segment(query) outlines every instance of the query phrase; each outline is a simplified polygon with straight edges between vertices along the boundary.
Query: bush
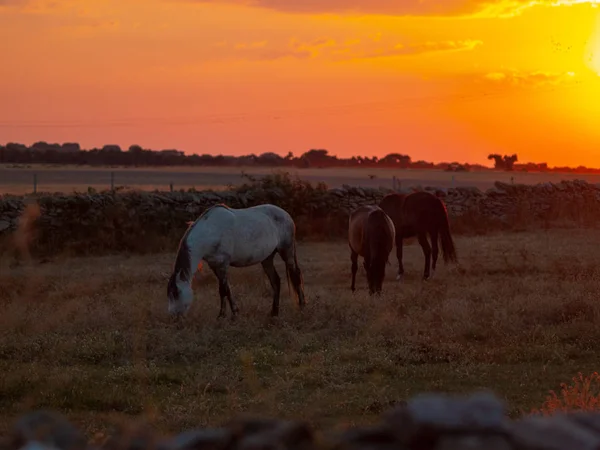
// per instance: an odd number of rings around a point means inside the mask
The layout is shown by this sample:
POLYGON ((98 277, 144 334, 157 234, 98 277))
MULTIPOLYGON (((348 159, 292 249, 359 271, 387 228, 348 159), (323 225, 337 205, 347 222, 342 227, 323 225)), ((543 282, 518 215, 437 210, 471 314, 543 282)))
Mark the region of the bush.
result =
POLYGON ((569 386, 564 383, 561 384, 561 391, 559 396, 555 391, 550 391, 550 394, 542 405, 540 409, 534 409, 531 413, 546 416, 559 412, 586 411, 600 411, 600 376, 596 371, 589 376, 585 377, 580 373, 575 377, 573 377, 573 385, 569 386))

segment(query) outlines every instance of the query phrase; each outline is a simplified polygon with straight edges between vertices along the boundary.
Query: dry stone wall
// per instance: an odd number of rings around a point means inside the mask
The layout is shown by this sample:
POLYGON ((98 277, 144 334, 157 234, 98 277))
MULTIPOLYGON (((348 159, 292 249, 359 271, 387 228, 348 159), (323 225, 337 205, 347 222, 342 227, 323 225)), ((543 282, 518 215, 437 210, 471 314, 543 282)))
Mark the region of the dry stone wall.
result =
MULTIPOLYGON (((315 236, 330 237, 345 235, 348 213, 360 205, 377 203, 392 190, 347 186, 331 189, 302 189, 292 190, 272 186, 240 189, 224 192, 116 192, 39 195, 35 197, 0 196, 0 238, 10 237, 18 229, 27 205, 39 205, 39 216, 35 221, 33 251, 38 253, 127 251, 142 252, 173 248, 185 230, 187 221, 193 220, 209 206, 220 203, 239 208, 264 203, 273 203, 286 209, 296 220, 299 237, 315 236)), ((476 188, 459 187, 447 189, 432 187, 411 189, 431 191, 443 199, 447 207, 453 233, 480 233, 495 229, 516 229, 570 225, 594 227, 600 218, 600 185, 589 184, 584 181, 576 180, 534 185, 515 185, 496 182, 495 187, 484 192, 476 188)), ((10 247, 10 239, 2 239, 1 249, 5 251, 10 247)))
POLYGON ((63 416, 55 412, 37 411, 21 416, 14 424, 11 434, 3 439, 2 447, 8 450, 81 450, 89 449, 124 450, 186 450, 199 449, 222 450, 380 450, 585 450, 600 449, 600 413, 581 412, 548 416, 526 416, 516 420, 509 420, 505 414, 505 405, 489 392, 480 392, 462 397, 422 394, 385 413, 374 426, 357 427, 335 432, 317 432, 307 422, 241 417, 219 427, 197 429, 166 437, 160 435, 144 424, 133 427, 119 427, 103 442, 91 444, 81 432, 63 416))

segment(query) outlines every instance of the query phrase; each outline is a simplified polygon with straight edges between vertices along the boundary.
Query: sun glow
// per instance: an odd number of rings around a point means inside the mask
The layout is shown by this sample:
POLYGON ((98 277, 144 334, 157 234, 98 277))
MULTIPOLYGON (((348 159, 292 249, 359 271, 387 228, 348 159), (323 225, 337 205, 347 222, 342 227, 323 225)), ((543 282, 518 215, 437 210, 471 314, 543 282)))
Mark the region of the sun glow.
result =
POLYGON ((600 77, 600 13, 597 18, 596 26, 588 44, 587 52, 586 57, 586 63, 590 69, 594 71, 600 77))

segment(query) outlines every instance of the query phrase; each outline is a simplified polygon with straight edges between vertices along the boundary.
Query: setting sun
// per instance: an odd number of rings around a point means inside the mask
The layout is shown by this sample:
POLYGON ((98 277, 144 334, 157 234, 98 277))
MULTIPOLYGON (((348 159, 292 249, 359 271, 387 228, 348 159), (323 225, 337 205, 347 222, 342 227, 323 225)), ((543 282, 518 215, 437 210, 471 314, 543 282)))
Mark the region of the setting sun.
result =
POLYGON ((590 69, 600 76, 600 14, 597 14, 597 22, 594 30, 590 38, 586 53, 587 64, 590 69))

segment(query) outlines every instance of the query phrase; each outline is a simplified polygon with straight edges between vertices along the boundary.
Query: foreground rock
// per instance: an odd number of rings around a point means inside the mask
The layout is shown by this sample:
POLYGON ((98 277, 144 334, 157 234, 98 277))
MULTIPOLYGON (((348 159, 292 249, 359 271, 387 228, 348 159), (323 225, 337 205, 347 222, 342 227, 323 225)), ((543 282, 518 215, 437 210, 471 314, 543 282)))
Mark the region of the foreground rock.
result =
MULTIPOLYGON (((384 414, 378 425, 352 428, 340 433, 317 433, 305 422, 254 418, 241 418, 225 423, 222 427, 192 430, 167 438, 155 434, 148 426, 124 427, 108 438, 101 447, 107 450, 205 450, 308 450, 312 449, 345 450, 451 450, 589 450, 600 449, 600 413, 585 413, 561 414, 548 417, 530 416, 513 422, 506 417, 504 405, 492 395, 484 392, 465 397, 451 397, 439 395, 421 395, 384 414)), ((80 450, 94 447, 86 444, 81 433, 63 417, 54 413, 39 411, 22 416, 15 424, 11 435, 4 439, 3 447, 9 450, 27 449, 80 450)))

